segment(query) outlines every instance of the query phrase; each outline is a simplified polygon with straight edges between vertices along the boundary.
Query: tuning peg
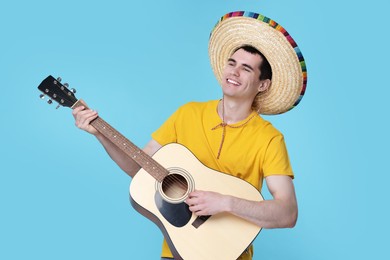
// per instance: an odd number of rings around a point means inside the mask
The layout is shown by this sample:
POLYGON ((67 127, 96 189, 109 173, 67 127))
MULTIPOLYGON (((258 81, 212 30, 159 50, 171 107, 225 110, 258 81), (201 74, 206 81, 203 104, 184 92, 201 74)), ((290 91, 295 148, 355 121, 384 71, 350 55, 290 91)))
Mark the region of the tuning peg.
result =
POLYGON ((67 83, 62 84, 67 88, 69 87, 69 84, 67 83))
POLYGON ((50 98, 47 102, 48 104, 52 104, 53 102, 50 98))
POLYGON ((46 94, 40 94, 39 97, 40 99, 44 99, 45 95, 46 94))
POLYGON ((76 89, 72 88, 70 90, 74 95, 76 93, 76 89))
POLYGON ((57 79, 58 82, 61 82, 62 80, 61 76, 60 78, 59 76, 57 79))
POLYGON ((60 106, 59 103, 56 107, 57 110, 60 106))

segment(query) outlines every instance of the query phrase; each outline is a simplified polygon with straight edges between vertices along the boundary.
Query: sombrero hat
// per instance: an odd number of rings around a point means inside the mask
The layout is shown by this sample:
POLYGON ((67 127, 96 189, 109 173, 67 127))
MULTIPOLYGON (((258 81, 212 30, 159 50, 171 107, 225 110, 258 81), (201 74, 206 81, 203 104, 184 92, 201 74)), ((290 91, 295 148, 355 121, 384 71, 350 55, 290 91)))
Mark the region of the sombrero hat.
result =
POLYGON ((262 93, 257 96, 261 105, 258 113, 271 115, 283 113, 292 109, 301 101, 306 89, 307 79, 307 75, 305 62, 301 52, 294 40, 284 28, 274 21, 262 15, 256 13, 240 11, 226 14, 218 21, 210 35, 209 46, 209 54, 211 65, 217 79, 221 84, 223 69, 228 59, 237 48, 244 45, 250 45, 256 48, 266 57, 272 68, 272 83, 268 91, 262 93))

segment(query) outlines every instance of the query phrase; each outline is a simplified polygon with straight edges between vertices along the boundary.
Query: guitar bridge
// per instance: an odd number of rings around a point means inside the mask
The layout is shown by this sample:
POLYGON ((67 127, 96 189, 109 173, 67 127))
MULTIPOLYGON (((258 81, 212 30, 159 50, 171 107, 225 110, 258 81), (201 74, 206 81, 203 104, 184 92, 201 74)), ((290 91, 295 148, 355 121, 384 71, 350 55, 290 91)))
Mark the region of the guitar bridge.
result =
POLYGON ((200 227, 210 216, 211 218, 211 215, 207 215, 205 216, 199 216, 193 221, 192 225, 196 228, 200 227))

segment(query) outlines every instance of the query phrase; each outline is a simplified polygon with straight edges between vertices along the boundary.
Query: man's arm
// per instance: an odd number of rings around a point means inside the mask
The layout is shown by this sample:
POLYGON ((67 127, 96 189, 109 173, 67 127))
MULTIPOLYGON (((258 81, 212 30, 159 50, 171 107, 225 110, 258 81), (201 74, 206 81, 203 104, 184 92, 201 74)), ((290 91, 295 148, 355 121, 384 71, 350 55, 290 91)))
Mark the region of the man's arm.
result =
POLYGON ((186 201, 190 206, 190 210, 197 215, 213 215, 222 212, 228 212, 242 218, 254 223, 263 228, 281 228, 294 227, 297 219, 298 211, 294 186, 291 177, 279 175, 266 177, 266 183, 269 190, 273 197, 273 199, 259 202, 251 201, 221 194, 213 192, 201 191, 194 191, 186 201))
MULTIPOLYGON (((133 177, 137 173, 140 168, 140 166, 120 149, 108 139, 97 131, 94 127, 90 125, 90 122, 98 117, 98 113, 95 111, 90 109, 86 109, 82 106, 74 109, 72 113, 75 119, 75 123, 77 127, 95 136, 103 146, 107 152, 114 162, 116 162, 119 167, 131 177, 133 177)), ((150 156, 154 154, 162 146, 152 139, 148 143, 144 148, 143 151, 150 156)))

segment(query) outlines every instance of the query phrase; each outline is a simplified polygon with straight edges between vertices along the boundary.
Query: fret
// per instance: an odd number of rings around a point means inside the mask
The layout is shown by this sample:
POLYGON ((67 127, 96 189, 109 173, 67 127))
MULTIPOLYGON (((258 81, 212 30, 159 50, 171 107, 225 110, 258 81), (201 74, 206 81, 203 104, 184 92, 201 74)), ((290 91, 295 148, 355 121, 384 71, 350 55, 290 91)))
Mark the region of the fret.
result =
MULTIPOLYGON (((167 170, 156 161, 139 148, 129 140, 126 138, 100 117, 98 117, 90 123, 94 127, 120 149, 124 152, 155 179, 160 182, 169 174, 168 170, 167 170)), ((74 108, 86 105, 77 100, 73 107, 74 108)))

